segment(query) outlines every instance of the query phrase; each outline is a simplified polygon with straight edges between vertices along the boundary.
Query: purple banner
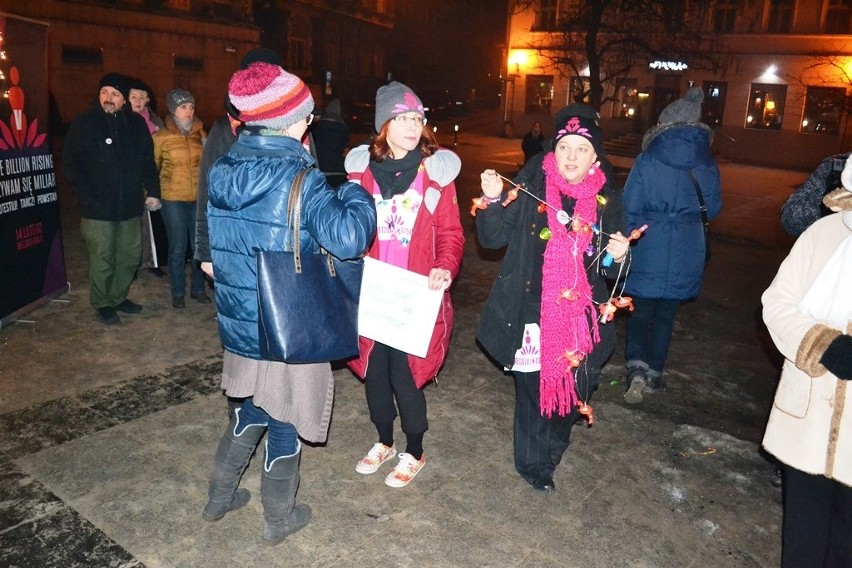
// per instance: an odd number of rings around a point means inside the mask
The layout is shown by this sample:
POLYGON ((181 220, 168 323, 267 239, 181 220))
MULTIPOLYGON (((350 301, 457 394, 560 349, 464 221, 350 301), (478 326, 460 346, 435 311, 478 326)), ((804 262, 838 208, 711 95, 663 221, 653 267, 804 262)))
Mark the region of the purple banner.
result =
POLYGON ((0 14, 0 146, 0 326, 53 298, 67 292, 68 288, 63 252, 54 160, 47 134, 48 120, 47 25, 8 15, 0 14))

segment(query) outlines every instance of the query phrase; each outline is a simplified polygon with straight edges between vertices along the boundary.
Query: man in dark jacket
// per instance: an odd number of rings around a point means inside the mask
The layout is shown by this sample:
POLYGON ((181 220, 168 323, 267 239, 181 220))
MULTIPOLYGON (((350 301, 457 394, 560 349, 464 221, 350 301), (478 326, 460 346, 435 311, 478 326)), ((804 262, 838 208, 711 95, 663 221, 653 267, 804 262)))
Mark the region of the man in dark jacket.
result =
POLYGON ((71 124, 63 149, 63 170, 72 189, 79 199, 82 214, 81 233, 88 249, 89 264, 90 300, 99 320, 106 325, 120 322, 116 312, 139 313, 143 307, 127 299, 128 291, 141 260, 141 217, 144 207, 154 210, 160 207, 160 191, 158 174, 154 161, 152 140, 144 120, 126 105, 130 82, 124 75, 108 72, 99 82, 98 101, 71 124))

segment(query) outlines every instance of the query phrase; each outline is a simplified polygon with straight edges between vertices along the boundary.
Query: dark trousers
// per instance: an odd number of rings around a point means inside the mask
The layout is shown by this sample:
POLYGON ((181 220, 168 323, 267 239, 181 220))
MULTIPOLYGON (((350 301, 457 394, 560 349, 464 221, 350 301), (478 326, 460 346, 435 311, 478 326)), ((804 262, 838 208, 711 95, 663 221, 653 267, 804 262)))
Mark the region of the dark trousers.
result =
POLYGON ((640 361, 646 363, 650 369, 661 373, 666 361, 672 337, 673 325, 677 310, 680 304, 680 300, 652 299, 633 297, 633 304, 635 309, 630 314, 626 322, 626 339, 625 358, 628 364, 632 361, 640 361))
POLYGON ((141 259, 141 216, 126 221, 116 222, 81 218, 81 235, 86 245, 89 263, 90 302, 95 309, 116 307, 125 300, 141 259))
POLYGON ((426 400, 424 392, 416 387, 408 362, 408 354, 375 341, 368 364, 365 380, 365 390, 371 421, 377 424, 393 423, 398 413, 401 419, 402 430, 407 434, 423 434, 428 428, 426 400))
POLYGON ((540 376, 538 372, 528 373, 514 372, 516 392, 514 422, 514 456, 516 471, 530 483, 545 479, 552 479, 556 466, 560 463, 562 456, 569 446, 572 426, 578 421, 579 415, 575 409, 564 418, 555 414, 550 418, 542 416, 540 411, 539 392, 540 376))
POLYGON ((820 475, 811 475, 787 466, 784 471, 784 503, 782 568, 852 568, 852 488, 820 475))

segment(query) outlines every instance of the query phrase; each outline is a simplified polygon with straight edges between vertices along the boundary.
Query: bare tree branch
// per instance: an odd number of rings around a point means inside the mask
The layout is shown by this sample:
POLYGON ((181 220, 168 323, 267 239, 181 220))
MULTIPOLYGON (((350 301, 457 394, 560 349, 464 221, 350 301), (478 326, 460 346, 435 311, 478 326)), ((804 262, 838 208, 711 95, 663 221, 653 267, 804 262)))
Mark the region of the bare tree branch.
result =
MULTIPOLYGON (((728 59, 725 50, 714 35, 706 32, 711 0, 577 0, 563 3, 564 7, 556 16, 555 21, 541 22, 547 28, 525 47, 535 50, 546 63, 542 66, 566 77, 586 75, 583 71, 588 67, 588 88, 581 96, 588 96, 592 106, 599 109, 603 103, 614 99, 617 89, 634 69, 651 61, 662 59, 675 59, 689 61, 692 68, 717 70, 725 69, 728 59)), ((537 0, 515 0, 513 7, 515 12, 532 9, 538 10, 540 5, 537 0)))

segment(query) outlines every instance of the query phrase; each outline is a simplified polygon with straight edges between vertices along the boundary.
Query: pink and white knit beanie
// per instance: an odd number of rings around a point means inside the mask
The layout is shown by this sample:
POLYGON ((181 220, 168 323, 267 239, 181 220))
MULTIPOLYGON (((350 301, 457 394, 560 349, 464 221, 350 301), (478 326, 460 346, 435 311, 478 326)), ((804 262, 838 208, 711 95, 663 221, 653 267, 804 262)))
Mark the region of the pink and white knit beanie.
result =
POLYGON ((308 116, 314 110, 314 100, 306 84, 298 77, 287 72, 279 66, 263 62, 256 62, 234 73, 228 87, 230 102, 240 111, 239 119, 249 125, 254 124, 263 126, 271 130, 284 130, 308 116))

